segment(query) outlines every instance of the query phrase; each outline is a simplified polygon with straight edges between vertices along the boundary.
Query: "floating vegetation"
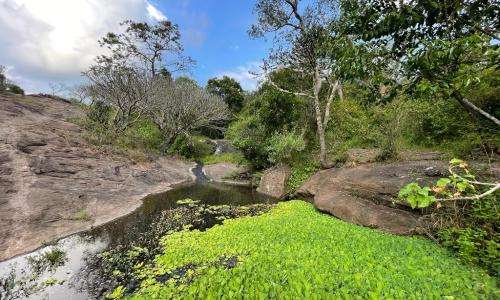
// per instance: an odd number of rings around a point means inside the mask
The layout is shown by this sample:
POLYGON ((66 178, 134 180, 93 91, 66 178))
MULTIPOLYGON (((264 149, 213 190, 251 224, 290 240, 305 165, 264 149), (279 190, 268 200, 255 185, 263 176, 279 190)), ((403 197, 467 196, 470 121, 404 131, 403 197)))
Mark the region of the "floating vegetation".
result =
POLYGON ((460 264, 447 250, 423 238, 394 236, 344 222, 318 212, 309 203, 299 201, 277 203, 276 208, 261 216, 240 218, 224 221, 224 225, 211 228, 205 231, 198 230, 177 232, 167 235, 161 239, 162 253, 156 257, 153 265, 145 265, 135 270, 142 288, 130 297, 136 299, 337 299, 494 299, 497 291, 495 280, 482 270, 460 264))

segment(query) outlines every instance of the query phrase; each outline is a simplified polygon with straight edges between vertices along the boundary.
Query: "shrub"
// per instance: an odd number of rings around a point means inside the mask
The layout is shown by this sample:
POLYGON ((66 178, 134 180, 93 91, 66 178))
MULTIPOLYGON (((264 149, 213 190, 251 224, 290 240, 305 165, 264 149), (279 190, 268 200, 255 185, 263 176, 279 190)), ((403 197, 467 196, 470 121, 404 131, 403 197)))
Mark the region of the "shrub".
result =
POLYGON ((310 161, 312 160, 303 159, 298 163, 292 164, 291 169, 290 177, 288 183, 288 194, 293 195, 302 184, 313 175, 320 169, 319 162, 316 160, 310 161))
POLYGON ((214 149, 212 145, 208 143, 206 137, 181 135, 175 139, 174 143, 170 146, 170 152, 177 154, 189 159, 199 159, 205 156, 207 156, 213 153, 214 149))
POLYGON ((285 131, 283 132, 274 134, 269 140, 269 144, 266 148, 269 154, 269 161, 274 164, 281 163, 285 163, 290 161, 294 155, 304 150, 305 148, 305 143, 302 135, 295 132, 289 132, 285 131))
POLYGON ((8 84, 7 86, 7 90, 15 94, 24 95, 25 93, 23 89, 17 85, 13 84, 8 84))
POLYGON ((90 121, 98 124, 107 129, 109 125, 109 120, 111 115, 112 109, 109 105, 101 101, 97 101, 93 103, 92 103, 86 113, 87 117, 90 121))
POLYGON ((125 131, 122 135, 120 135, 116 141, 116 145, 121 148, 128 149, 132 149, 139 150, 143 152, 154 152, 158 153, 162 152, 166 152, 163 136, 160 131, 152 121, 148 118, 144 118, 136 124, 131 127, 125 131))
POLYGON ((263 125, 255 115, 248 115, 242 114, 236 121, 232 123, 226 135, 226 137, 230 139, 235 147, 242 151, 244 156, 255 168, 260 169, 269 166, 268 155, 266 148, 267 139, 263 125))
POLYGON ((217 163, 226 162, 233 163, 239 165, 248 165, 248 162, 240 152, 232 152, 228 153, 224 153, 219 155, 212 155, 206 156, 201 159, 201 162, 205 165, 215 164, 217 163))
POLYGON ((478 180, 468 169, 468 164, 464 161, 453 158, 450 162, 450 177, 438 179, 433 187, 425 186, 423 187, 414 182, 408 184, 400 190, 399 197, 413 207, 426 208, 428 213, 424 216, 425 220, 421 225, 427 225, 427 228, 420 228, 430 236, 437 235, 438 239, 446 246, 456 251, 459 258, 466 263, 478 264, 486 268, 494 275, 499 275, 500 259, 499 260, 500 238, 498 231, 500 227, 500 215, 497 198, 499 194, 497 190, 499 185, 478 180))

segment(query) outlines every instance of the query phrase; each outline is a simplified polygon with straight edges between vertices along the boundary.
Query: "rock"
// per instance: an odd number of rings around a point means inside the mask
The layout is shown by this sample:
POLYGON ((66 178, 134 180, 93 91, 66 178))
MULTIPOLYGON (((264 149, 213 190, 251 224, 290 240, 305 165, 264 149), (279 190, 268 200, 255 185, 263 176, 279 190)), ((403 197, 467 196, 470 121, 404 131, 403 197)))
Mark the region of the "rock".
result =
POLYGON ((203 167, 204 172, 207 177, 211 180, 216 182, 239 185, 250 185, 250 182, 241 180, 231 179, 236 175, 243 174, 249 170, 245 167, 236 165, 236 164, 225 162, 222 163, 219 163, 207 165, 203 167))
POLYGON ((312 201, 315 207, 348 222, 374 228, 387 232, 405 235, 414 233, 418 226, 419 213, 402 204, 392 205, 392 199, 396 198, 399 190, 403 186, 418 179, 420 184, 432 184, 435 180, 434 174, 445 172, 447 163, 443 161, 430 161, 404 161, 384 164, 378 163, 365 164, 350 168, 339 168, 320 171, 304 183, 296 192, 296 197, 312 201), (428 176, 429 170, 433 170, 432 176, 428 176))
POLYGON ((232 145, 230 141, 226 140, 222 140, 218 139, 220 140, 210 140, 209 143, 214 146, 214 154, 217 155, 234 152, 236 151, 236 148, 232 145))
POLYGON ((353 162, 359 164, 367 163, 376 161, 376 159, 380 152, 380 150, 376 149, 364 149, 357 148, 353 149, 349 149, 347 152, 348 158, 348 162, 353 162))
POLYGON ((100 152, 90 145, 81 137, 82 128, 66 120, 84 117, 84 112, 77 106, 66 102, 44 97, 18 96, 0 95, 0 260, 35 249, 44 243, 76 232, 94 227, 121 216, 125 215, 141 205, 143 198, 149 194, 161 192, 169 189, 170 185, 192 180, 190 169, 193 163, 171 158, 154 156, 143 162, 132 165, 131 159, 123 155, 100 152), (75 218, 75 214, 83 209, 89 213, 90 221, 83 221, 75 218))
POLYGON ((261 178, 259 186, 257 190, 258 192, 266 194, 276 198, 282 199, 287 196, 287 186, 290 175, 290 170, 288 166, 280 166, 271 168, 265 171, 261 178))

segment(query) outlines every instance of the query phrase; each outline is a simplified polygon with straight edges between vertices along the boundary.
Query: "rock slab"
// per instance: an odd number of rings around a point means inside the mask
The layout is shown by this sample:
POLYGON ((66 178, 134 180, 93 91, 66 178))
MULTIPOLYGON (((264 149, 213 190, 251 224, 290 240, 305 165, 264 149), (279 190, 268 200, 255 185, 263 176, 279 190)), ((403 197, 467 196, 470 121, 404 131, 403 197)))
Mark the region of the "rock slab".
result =
POLYGON ((193 163, 171 158, 160 157, 136 161, 123 154, 105 152, 87 144, 83 138, 84 130, 71 121, 83 117, 84 113, 78 106, 62 101, 45 97, 5 95, 0 94, 0 260, 33 250, 45 243, 61 237, 99 225, 129 213, 142 204, 142 198, 150 194, 166 191, 174 184, 192 180, 191 168, 193 163))
POLYGON ((338 168, 321 171, 314 175, 299 188, 295 196, 312 201, 315 207, 320 210, 328 213, 348 222, 373 228, 394 234, 407 235, 415 233, 419 224, 419 213, 404 205, 393 205, 391 200, 396 198, 400 188, 410 182, 416 181, 423 185, 432 183, 441 175, 446 173, 446 162, 428 160, 424 161, 404 161, 385 164, 376 163, 360 165, 352 168, 338 168))

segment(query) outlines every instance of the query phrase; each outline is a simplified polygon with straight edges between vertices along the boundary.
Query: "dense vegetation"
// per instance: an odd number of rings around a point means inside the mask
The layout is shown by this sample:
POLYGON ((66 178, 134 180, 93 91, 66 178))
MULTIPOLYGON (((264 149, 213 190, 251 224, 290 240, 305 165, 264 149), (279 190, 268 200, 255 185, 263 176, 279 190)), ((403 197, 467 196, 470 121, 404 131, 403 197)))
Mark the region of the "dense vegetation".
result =
POLYGON ((311 205, 301 201, 280 203, 269 213, 256 217, 248 217, 225 221, 223 226, 217 226, 206 231, 185 231, 166 236, 162 240, 163 253, 156 258, 154 267, 138 269, 142 277, 141 290, 131 299, 179 299, 188 298, 211 299, 239 299, 243 298, 268 299, 296 298, 309 299, 336 298, 383 299, 494 299, 496 290, 494 280, 479 270, 462 266, 445 250, 425 239, 401 237, 375 232, 369 229, 349 224, 319 213, 311 205), (177 274, 166 278, 165 274, 177 274))
MULTIPOLYGON (((243 91, 239 83, 228 77, 210 79, 204 88, 188 77, 177 76, 177 72, 188 70, 195 61, 184 56, 178 26, 166 20, 156 24, 124 22, 124 34, 109 33, 99 42, 111 51, 109 56, 100 56, 85 74, 88 81, 82 88, 87 116, 83 122, 89 142, 118 151, 125 151, 135 160, 148 159, 149 153, 178 155, 205 163, 230 162, 249 166, 254 175, 269 167, 286 163, 292 168, 288 188, 291 196, 302 182, 321 169, 342 166, 349 160, 349 151, 358 148, 374 150, 378 153, 374 160, 381 162, 400 159, 405 150, 439 150, 449 158, 458 157, 475 161, 498 162, 500 152, 500 7, 496 1, 470 0, 433 1, 333 0, 257 0, 255 7, 256 21, 249 31, 251 38, 271 38, 274 47, 263 62, 261 83, 255 91, 243 91), (209 139, 229 139, 239 152, 215 156, 209 139)), ((500 266, 500 245, 498 199, 498 184, 484 174, 472 174, 463 160, 452 159, 450 171, 461 169, 428 187, 412 183, 402 188, 399 199, 422 211, 430 226, 424 230, 431 239, 452 250, 461 262, 480 267, 459 265, 446 250, 425 239, 395 237, 350 225, 314 212, 310 205, 297 202, 286 203, 264 216, 234 220, 204 232, 191 231, 169 234, 162 238, 163 249, 156 249, 155 267, 138 267, 117 281, 122 284, 131 278, 142 281, 140 291, 132 297, 168 298, 197 297, 210 298, 231 297, 320 298, 324 297, 397 298, 496 298, 495 284, 483 270, 498 277, 500 266)), ((24 93, 0 72, 0 91, 24 93)), ((131 290, 121 285, 109 297, 118 297, 131 290)))

